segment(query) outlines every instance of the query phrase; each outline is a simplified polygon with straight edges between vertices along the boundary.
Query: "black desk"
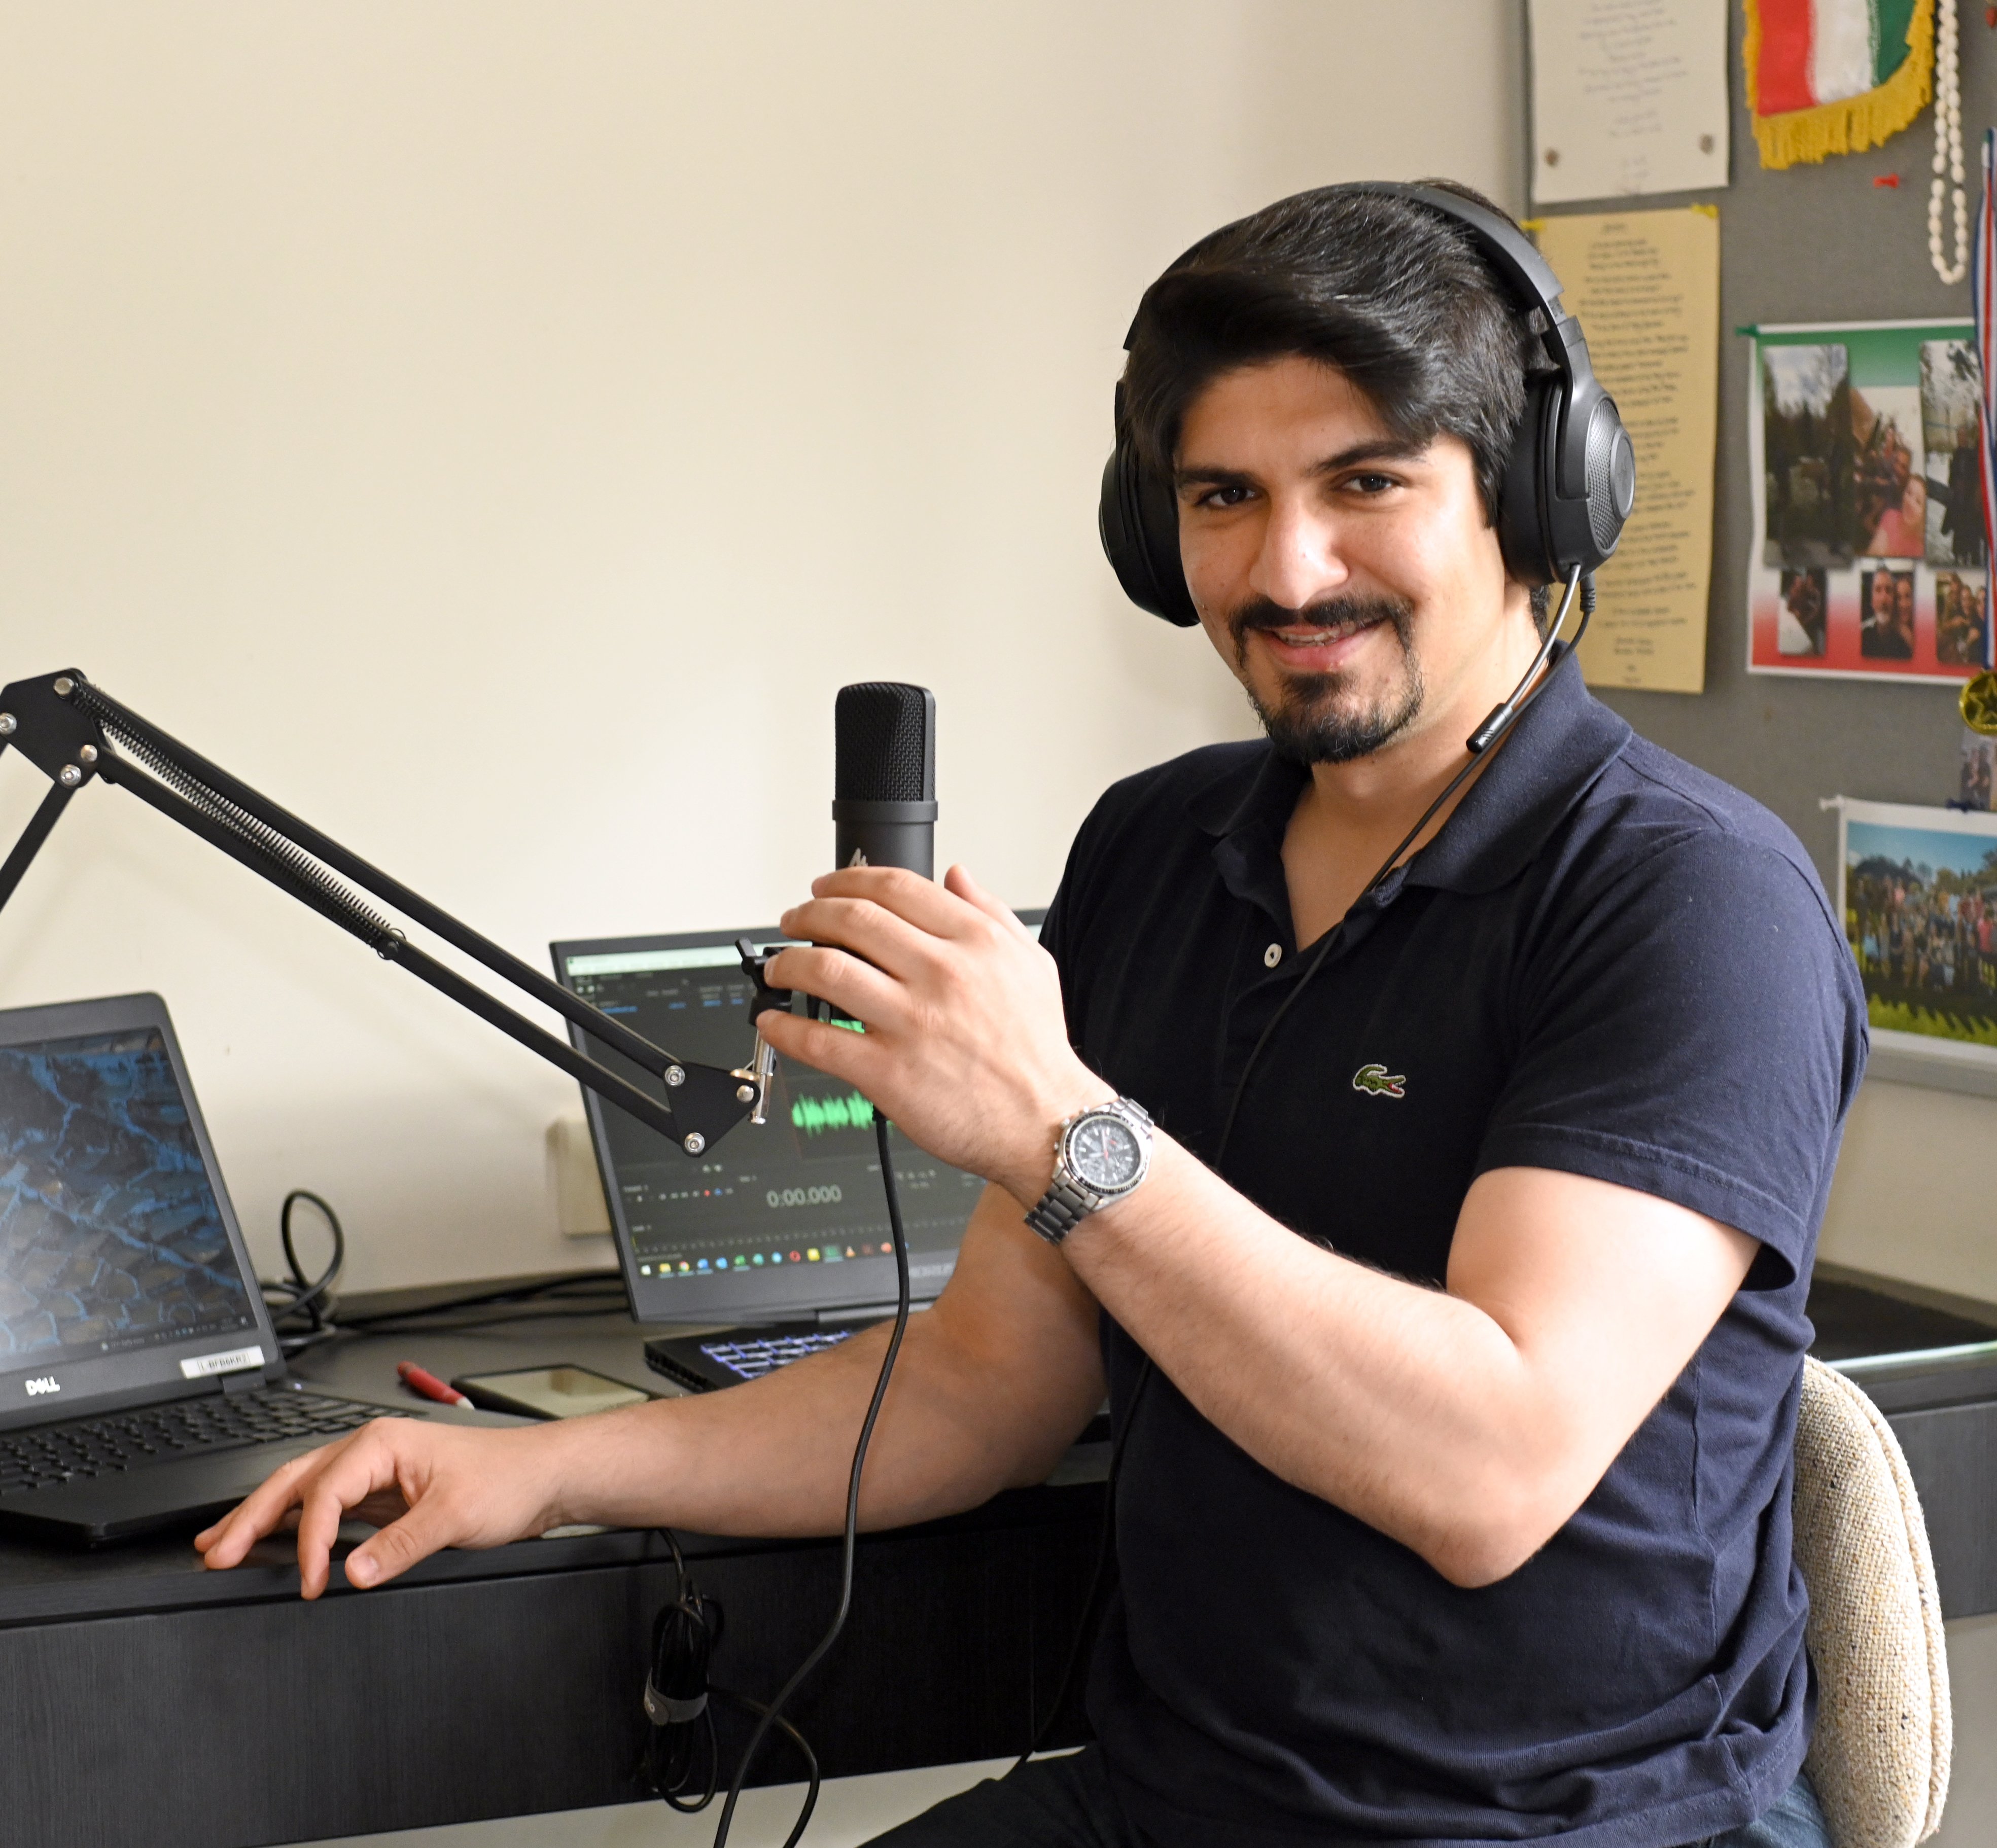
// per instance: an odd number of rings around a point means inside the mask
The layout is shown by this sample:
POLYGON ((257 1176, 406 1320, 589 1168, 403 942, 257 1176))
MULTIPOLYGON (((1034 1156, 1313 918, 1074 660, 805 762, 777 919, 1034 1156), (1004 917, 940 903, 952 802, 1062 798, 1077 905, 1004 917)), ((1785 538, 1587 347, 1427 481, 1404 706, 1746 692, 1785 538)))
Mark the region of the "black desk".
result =
POLYGON ((1847 1371, 1887 1416, 1908 1461, 1925 1515, 1944 1619, 1953 1619, 1997 1611, 1997 1306, 1830 1265, 1819 1264, 1812 1280, 1809 1308, 1819 1332, 1815 1350, 1847 1371))
MULTIPOLYGON (((288 1542, 267 1543, 236 1572, 207 1574, 181 1539, 80 1554, 0 1546, 0 1843, 9 1848, 228 1848, 636 1801, 645 1634, 672 1577, 657 1536, 619 1532, 437 1556, 387 1588, 298 1601, 288 1542)), ((1006 1494, 972 1515, 863 1541, 849 1631, 795 1711, 829 1777, 997 1757, 1019 1750, 1055 1691, 1094 1562, 1104 1457, 1076 1454, 1047 1488, 1006 1494)), ((1997 1610, 1997 1348, 1956 1341, 1957 1350, 1854 1370, 1899 1432, 1927 1509, 1947 1616, 1997 1610)), ((727 1611, 716 1678, 767 1696, 823 1631, 836 1597, 836 1545, 692 1539, 698 1580, 727 1611)), ((516 1325, 502 1332, 390 1337, 316 1350, 300 1372, 357 1395, 396 1402, 394 1361, 413 1357, 444 1374, 571 1360, 657 1390, 632 1323, 609 1317, 516 1325)), ((1850 1354, 1966 1331, 1909 1313, 1997 1319, 1997 1312, 1825 1267, 1819 1280, 1827 1346, 1850 1354)), ((795 1768, 769 1746, 759 1781, 792 1781, 795 1768)))
MULTIPOLYGON (((6 1848, 231 1848, 637 1801, 646 1636, 673 1576, 656 1535, 610 1532, 436 1556, 388 1587, 362 1595, 334 1584, 316 1605, 302 1604, 288 1540, 266 1541, 236 1571, 208 1574, 181 1537, 81 1554, 11 1543, 0 1546, 0 1837, 6 1848)), ((829 1777, 1000 1757, 1023 1749, 1059 1681, 1095 1558, 1105 1446, 1073 1454, 1049 1487, 1005 1494, 970 1515, 862 1539, 852 1618, 840 1645, 792 1713, 829 1777)), ((715 1678, 767 1698, 821 1635, 836 1601, 837 1543, 690 1539, 697 1580, 726 1612, 715 1678)), ((623 1316, 516 1323, 503 1331, 361 1339, 308 1353, 298 1371, 354 1395, 403 1404, 393 1364, 412 1357, 444 1375, 571 1360, 659 1391, 671 1390, 643 1366, 640 1331, 623 1316)), ((802 1774, 780 1740, 764 1748, 757 1783, 794 1782, 802 1774)), ((724 1764, 741 1736, 723 1719, 724 1764)))

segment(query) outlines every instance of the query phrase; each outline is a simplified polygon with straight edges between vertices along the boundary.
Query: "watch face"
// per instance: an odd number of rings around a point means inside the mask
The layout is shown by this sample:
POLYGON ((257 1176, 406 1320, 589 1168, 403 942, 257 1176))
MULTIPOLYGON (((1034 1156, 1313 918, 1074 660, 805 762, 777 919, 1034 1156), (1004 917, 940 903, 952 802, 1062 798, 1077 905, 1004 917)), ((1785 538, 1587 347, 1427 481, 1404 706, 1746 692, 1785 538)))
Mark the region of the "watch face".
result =
POLYGON ((1074 1172, 1087 1186, 1099 1192, 1114 1192, 1134 1183, 1142 1167, 1143 1152, 1136 1132, 1120 1118, 1108 1114, 1088 1118, 1075 1126, 1069 1139, 1069 1157, 1074 1172))

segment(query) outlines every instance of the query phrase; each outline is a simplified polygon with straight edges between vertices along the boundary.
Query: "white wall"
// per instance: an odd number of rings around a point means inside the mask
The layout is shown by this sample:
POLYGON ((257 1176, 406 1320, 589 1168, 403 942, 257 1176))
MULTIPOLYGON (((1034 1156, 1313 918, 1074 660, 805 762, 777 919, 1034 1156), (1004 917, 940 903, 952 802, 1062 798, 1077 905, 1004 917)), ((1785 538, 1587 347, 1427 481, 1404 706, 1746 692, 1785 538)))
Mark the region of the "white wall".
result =
POLYGON ((1997 1238, 1994 1232, 1989 1152, 1997 1140, 1997 1101, 1930 1088, 1868 1079, 1862 1088, 1847 1127, 1833 1194, 1819 1244, 1824 1258, 1962 1295, 1997 1302, 1997 1238))
MULTIPOLYGON (((1202 642, 1133 612, 1097 555, 1092 512, 1120 337, 1143 282, 1201 232, 1285 191, 1335 178, 1447 172, 1508 195, 1521 133, 1512 9, 1495 0, 1115 0, 717 6, 600 0, 177 0, 172 6, 5 0, 0 29, 0 681, 74 664, 167 728, 533 960, 551 937, 767 922, 828 859, 832 692, 859 677, 917 679, 939 695, 943 849, 1019 903, 1045 902, 1074 825, 1109 779, 1245 724, 1245 709, 1202 642)), ((173 1005, 242 1217, 264 1254, 282 1190, 316 1187, 347 1215, 353 1287, 516 1272, 578 1261, 557 1235, 541 1132, 574 1096, 568 1083, 126 797, 100 789, 78 803, 0 924, 0 1005, 157 988, 173 1005)), ((15 758, 0 762, 0 828, 17 826, 44 784, 15 758)))

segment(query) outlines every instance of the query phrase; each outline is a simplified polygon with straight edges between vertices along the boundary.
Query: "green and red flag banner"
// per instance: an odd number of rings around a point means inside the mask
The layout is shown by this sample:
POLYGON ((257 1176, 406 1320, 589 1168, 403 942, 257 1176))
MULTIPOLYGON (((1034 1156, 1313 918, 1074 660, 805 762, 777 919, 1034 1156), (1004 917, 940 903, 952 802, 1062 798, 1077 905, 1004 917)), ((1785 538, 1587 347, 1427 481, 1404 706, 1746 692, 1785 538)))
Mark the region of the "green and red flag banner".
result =
POLYGON ((1876 146, 1911 123, 1930 101, 1934 58, 1934 0, 1746 0, 1746 90, 1764 167, 1777 169, 1876 146))

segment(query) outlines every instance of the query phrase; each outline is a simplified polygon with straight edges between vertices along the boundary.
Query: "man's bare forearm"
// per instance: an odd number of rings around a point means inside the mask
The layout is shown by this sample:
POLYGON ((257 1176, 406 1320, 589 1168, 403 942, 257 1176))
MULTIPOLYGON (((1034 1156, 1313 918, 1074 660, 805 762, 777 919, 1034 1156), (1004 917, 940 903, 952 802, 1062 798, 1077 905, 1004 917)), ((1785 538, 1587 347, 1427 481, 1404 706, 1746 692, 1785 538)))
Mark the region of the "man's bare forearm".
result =
MULTIPOLYGON (((833 1533, 842 1526, 852 1455, 889 1335, 886 1327, 865 1330, 836 1349, 739 1387, 578 1422, 563 1433, 561 1511, 564 1519, 633 1527, 667 1525, 719 1534, 807 1535, 833 1533)), ((871 1527, 904 1524, 975 1505, 1005 1484, 993 1479, 994 1446, 975 1442, 943 1408, 954 1397, 939 1377, 948 1367, 918 1315, 912 1321, 869 1451, 861 1503, 862 1523, 871 1527)))
POLYGON ((1747 1270, 1754 1241, 1661 1201, 1576 1176, 1515 1169, 1484 1176, 1473 1187, 1452 1250, 1447 1291, 1419 1287, 1354 1264, 1297 1238, 1162 1136, 1157 1167, 1143 1190, 1079 1228, 1066 1245, 1071 1263, 1193 1404, 1232 1439, 1277 1474, 1402 1541, 1459 1584, 1485 1583, 1516 1568, 1573 1512, 1697 1346, 1747 1270), (1626 1310, 1632 1277, 1641 1280, 1642 1314, 1626 1310))
MULTIPOLYGON (((1023 1229, 1017 1208, 995 1188, 979 1203, 951 1287, 934 1308, 912 1316, 871 1443, 862 1485, 861 1522, 870 1529, 902 1525, 975 1507, 1002 1488, 1043 1480, 1100 1400, 1102 1382, 1094 1339, 1095 1311, 1061 1261, 1023 1229)), ((828 1350, 740 1387, 575 1422, 560 1433, 559 1508, 564 1520, 629 1526, 669 1525, 716 1533, 797 1536, 834 1533, 842 1526, 853 1454, 891 1331, 883 1324, 828 1350)))

